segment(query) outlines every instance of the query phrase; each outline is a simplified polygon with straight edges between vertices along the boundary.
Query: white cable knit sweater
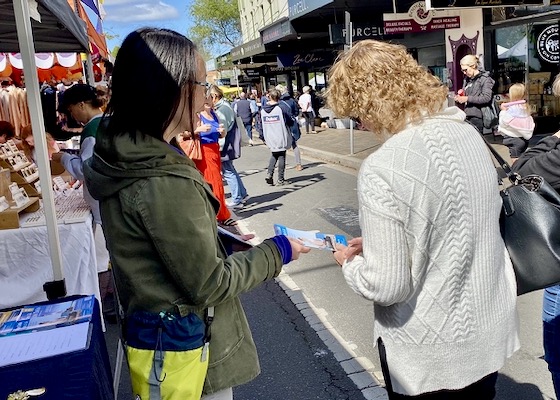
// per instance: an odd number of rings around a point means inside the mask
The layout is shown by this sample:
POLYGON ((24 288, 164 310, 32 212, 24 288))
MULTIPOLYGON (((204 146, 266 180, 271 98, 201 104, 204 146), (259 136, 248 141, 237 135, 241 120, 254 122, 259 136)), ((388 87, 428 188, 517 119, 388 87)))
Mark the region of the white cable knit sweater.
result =
POLYGON ((470 125, 464 122, 465 114, 456 107, 451 107, 417 125, 411 125, 390 139, 377 151, 366 159, 361 168, 358 181, 360 208, 360 222, 363 238, 363 256, 358 256, 343 265, 344 278, 354 291, 375 303, 374 339, 381 337, 384 341, 394 392, 413 395, 445 389, 460 389, 501 368, 507 358, 519 348, 516 308, 516 287, 513 269, 500 234, 498 222, 501 205, 496 174, 488 151, 478 132, 470 125))

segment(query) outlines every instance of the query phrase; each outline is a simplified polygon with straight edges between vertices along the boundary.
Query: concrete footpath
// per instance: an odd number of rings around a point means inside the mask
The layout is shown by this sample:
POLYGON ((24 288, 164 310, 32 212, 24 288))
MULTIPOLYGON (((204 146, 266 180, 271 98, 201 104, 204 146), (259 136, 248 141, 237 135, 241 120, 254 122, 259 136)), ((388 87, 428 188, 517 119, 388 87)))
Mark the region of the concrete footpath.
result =
MULTIPOLYGON (((335 129, 329 128, 323 129, 316 127, 316 134, 307 134, 303 131, 298 143, 303 156, 321 160, 331 163, 358 170, 363 160, 380 147, 382 143, 381 139, 374 134, 367 131, 355 130, 351 133, 350 129, 335 129), (351 135, 353 138, 353 152, 351 152, 351 135)), ((484 136, 486 140, 493 144, 500 154, 506 161, 510 161, 508 149, 502 145, 502 138, 499 136, 494 137, 492 134, 484 136)))

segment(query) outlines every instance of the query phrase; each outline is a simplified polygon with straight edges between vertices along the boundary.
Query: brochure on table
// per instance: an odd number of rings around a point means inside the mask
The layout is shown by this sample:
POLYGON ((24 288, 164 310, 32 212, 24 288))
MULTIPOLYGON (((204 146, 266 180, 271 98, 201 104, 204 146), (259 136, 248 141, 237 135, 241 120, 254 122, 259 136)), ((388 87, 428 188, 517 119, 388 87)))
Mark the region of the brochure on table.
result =
POLYGON ((89 331, 89 323, 92 319, 95 296, 88 296, 60 303, 25 306, 11 311, 0 312, 0 367, 33 360, 59 355, 86 348, 89 331))

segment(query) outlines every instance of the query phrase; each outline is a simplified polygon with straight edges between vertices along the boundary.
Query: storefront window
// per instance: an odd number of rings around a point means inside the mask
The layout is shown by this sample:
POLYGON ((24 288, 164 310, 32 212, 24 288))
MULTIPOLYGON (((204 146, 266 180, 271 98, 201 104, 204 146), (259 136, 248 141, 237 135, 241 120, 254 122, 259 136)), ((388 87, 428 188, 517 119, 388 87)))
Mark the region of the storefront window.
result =
POLYGON ((505 95, 511 85, 518 82, 526 85, 528 96, 528 102, 533 115, 544 116, 560 115, 560 109, 557 98, 552 95, 552 83, 557 73, 559 56, 558 49, 558 24, 539 23, 496 29, 496 37, 498 61, 498 92, 505 95))
POLYGON ((496 38, 498 61, 497 76, 498 86, 497 90, 499 94, 506 94, 510 86, 514 83, 524 83, 526 79, 527 38, 526 25, 496 29, 496 38))
POLYGON ((320 91, 325 87, 325 74, 322 72, 310 72, 308 76, 309 78, 309 84, 314 90, 319 92, 320 91))

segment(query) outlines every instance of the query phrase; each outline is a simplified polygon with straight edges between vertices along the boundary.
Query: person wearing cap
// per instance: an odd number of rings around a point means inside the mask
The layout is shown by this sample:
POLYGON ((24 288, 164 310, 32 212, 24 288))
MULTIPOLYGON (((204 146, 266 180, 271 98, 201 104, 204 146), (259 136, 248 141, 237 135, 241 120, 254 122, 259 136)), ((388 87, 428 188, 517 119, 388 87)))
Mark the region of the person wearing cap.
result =
MULTIPOLYGON (((61 105, 61 109, 65 113, 71 116, 78 122, 84 126, 80 138, 80 150, 78 155, 74 155, 67 153, 62 155, 61 162, 67 171, 76 179, 82 181, 84 180, 83 169, 83 163, 93 155, 95 143, 95 136, 103 114, 101 108, 104 104, 103 100, 99 98, 95 88, 86 84, 76 84, 65 90, 61 105)), ((98 202, 92 198, 84 186, 84 197, 86 201, 92 209, 95 224, 101 224, 98 202)))
MULTIPOLYGON (((84 183, 84 163, 93 156, 97 131, 103 116, 102 108, 105 102, 94 87, 86 84, 76 84, 65 90, 60 107, 61 111, 71 116, 79 123, 83 125, 80 141, 79 155, 64 153, 61 158, 61 162, 65 169, 76 179, 84 183)), ((95 241, 98 270, 100 277, 101 286, 104 286, 103 282, 107 279, 108 273, 109 256, 106 247, 105 239, 101 227, 101 219, 99 202, 92 197, 86 185, 83 184, 83 195, 86 202, 91 208, 93 216, 93 229, 95 241)), ((104 314, 108 317, 112 317, 112 311, 104 301, 110 301, 110 288, 107 293, 101 293, 104 314)))
POLYGON ((317 133, 314 129, 314 114, 312 104, 312 99, 310 94, 310 90, 311 90, 310 86, 304 86, 302 89, 303 93, 298 100, 299 107, 301 108, 303 117, 305 118, 306 133, 309 134, 310 132, 310 126, 311 128, 311 133, 317 133))

